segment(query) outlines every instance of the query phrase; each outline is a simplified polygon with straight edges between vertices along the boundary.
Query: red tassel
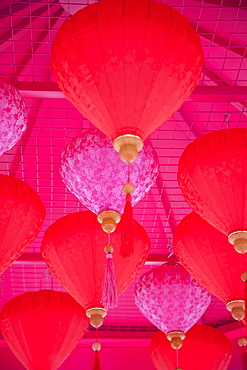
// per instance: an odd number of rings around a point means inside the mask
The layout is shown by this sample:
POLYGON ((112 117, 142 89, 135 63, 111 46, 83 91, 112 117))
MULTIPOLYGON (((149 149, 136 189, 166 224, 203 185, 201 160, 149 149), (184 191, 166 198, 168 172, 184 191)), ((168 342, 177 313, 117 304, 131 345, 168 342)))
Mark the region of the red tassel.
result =
POLYGON ((95 351, 95 357, 94 361, 93 370, 101 370, 100 360, 99 355, 99 351, 95 351))
POLYGON ((245 349, 243 347, 242 350, 242 368, 243 370, 247 370, 247 353, 245 349))
POLYGON ((120 249, 120 255, 125 258, 130 256, 133 252, 134 246, 134 242, 133 221, 133 210, 131 202, 132 200, 131 194, 126 194, 126 202, 124 210, 124 212, 121 219, 121 223, 123 227, 123 234, 122 241, 120 249))
POLYGON ((112 253, 106 253, 106 260, 105 275, 103 285, 102 302, 101 302, 106 310, 111 309, 117 307, 118 303, 118 296, 117 292, 116 279, 114 266, 112 258, 112 253))

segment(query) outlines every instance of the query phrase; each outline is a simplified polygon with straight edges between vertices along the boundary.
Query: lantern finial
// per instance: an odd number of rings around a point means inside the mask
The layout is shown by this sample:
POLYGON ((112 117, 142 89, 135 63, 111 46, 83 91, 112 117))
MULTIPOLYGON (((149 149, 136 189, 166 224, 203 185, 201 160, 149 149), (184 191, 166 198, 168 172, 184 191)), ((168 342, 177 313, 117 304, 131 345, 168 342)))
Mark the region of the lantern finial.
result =
POLYGON ((102 230, 109 234, 115 231, 116 229, 116 225, 120 222, 121 218, 121 215, 116 211, 111 210, 107 210, 99 213, 97 217, 98 222, 102 225, 102 230))
POLYGON ((230 243, 234 245, 234 247, 235 251, 241 254, 243 254, 247 252, 247 231, 243 230, 241 231, 235 231, 228 235, 228 240, 230 243))
POLYGON ((240 321, 244 319, 245 315, 245 301, 243 300, 237 300, 229 302, 226 305, 227 310, 231 312, 232 316, 235 320, 240 321))
POLYGON ((86 314, 90 319, 90 324, 95 328, 96 328, 100 327, 103 323, 103 319, 107 314, 107 312, 104 308, 100 307, 94 307, 96 308, 91 308, 86 310, 86 314))
POLYGON ((144 144, 142 140, 139 136, 126 134, 118 137, 114 140, 113 145, 114 149, 118 152, 120 157, 122 161, 128 163, 132 163, 137 158, 138 154, 138 152, 142 149, 144 144))
POLYGON ((182 346, 182 342, 185 338, 185 334, 181 331, 172 331, 168 333, 167 334, 167 338, 170 342, 171 340, 171 347, 176 350, 180 349, 182 346))

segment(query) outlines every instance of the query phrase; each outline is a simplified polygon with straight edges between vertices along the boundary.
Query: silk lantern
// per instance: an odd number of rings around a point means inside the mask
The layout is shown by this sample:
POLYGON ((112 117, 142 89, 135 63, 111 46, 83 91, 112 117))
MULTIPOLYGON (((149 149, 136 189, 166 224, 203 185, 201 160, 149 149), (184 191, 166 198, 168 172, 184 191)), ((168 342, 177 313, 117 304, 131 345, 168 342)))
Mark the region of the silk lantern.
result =
POLYGON ((176 255, 179 260, 190 274, 209 291, 225 303, 228 310, 232 312, 233 317, 238 320, 242 320, 244 316, 245 301, 244 294, 244 283, 241 279, 241 273, 247 271, 247 256, 242 256, 238 254, 230 247, 226 236, 210 225, 194 212, 192 212, 184 218, 176 228, 174 233, 173 248, 176 255))
POLYGON ((177 110, 190 94, 199 80, 203 63, 203 54, 199 36, 184 16, 165 4, 150 0, 102 0, 79 11, 63 24, 58 33, 54 42, 52 52, 52 61, 53 73, 59 86, 69 101, 87 118, 113 141, 114 148, 118 151, 123 161, 132 162, 137 156, 143 145, 143 141, 167 120, 177 110))
POLYGON ((178 181, 184 197, 194 211, 213 226, 227 235, 230 243, 234 245, 235 250, 240 253, 245 253, 247 250, 247 129, 241 128, 234 128, 213 132, 198 138, 187 146, 182 155, 179 162, 178 173, 178 181))
POLYGON ((73 138, 64 150, 62 154, 61 167, 60 171, 63 181, 69 190, 89 209, 93 212, 98 215, 98 219, 105 227, 109 228, 109 222, 116 227, 116 222, 119 222, 125 206, 125 196, 122 190, 123 186, 127 181, 134 185, 135 190, 132 196, 132 204, 133 206, 143 198, 148 192, 155 182, 159 172, 157 155, 150 143, 146 143, 138 158, 130 167, 130 177, 128 180, 128 167, 119 158, 118 154, 113 149, 110 139, 98 130, 89 130, 83 134, 73 138))
POLYGON ((103 317, 106 316, 108 307, 104 306, 104 292, 103 285, 105 269, 105 254, 112 254, 114 246, 114 261, 116 278, 117 292, 118 297, 123 293, 136 277, 144 264, 148 255, 150 248, 150 241, 143 227, 133 219, 134 239, 134 248, 132 254, 127 257, 122 257, 120 250, 121 240, 123 236, 123 230, 121 220, 116 230, 112 235, 112 246, 107 245, 108 241, 107 235, 102 231, 101 227, 97 221, 96 215, 89 211, 70 214, 59 219, 46 230, 42 244, 42 255, 49 268, 55 277, 60 283, 86 310, 87 315, 91 318, 91 324, 96 327, 100 326, 103 322, 103 317), (107 246, 104 253, 105 244, 107 246))
POLYGON ((179 349, 182 345, 182 341, 185 337, 185 333, 198 321, 205 311, 210 303, 211 297, 209 292, 192 278, 184 268, 178 263, 165 263, 165 264, 149 271, 137 279, 135 290, 135 303, 143 315, 159 329, 166 333, 167 337, 171 342, 171 346, 175 349, 179 349))
POLYGON ((0 174, 0 275, 4 272, 24 251, 32 242, 39 232, 45 217, 45 208, 38 194, 27 184, 23 181, 13 177, 0 174))
POLYGON ((27 127, 27 110, 26 105, 19 92, 15 87, 10 84, 4 79, 0 78, 0 155, 9 150, 14 146, 21 137, 23 133, 27 127))
POLYGON ((85 314, 85 310, 67 293, 58 292, 46 290, 35 292, 29 292, 16 297, 4 305, 0 317, 1 330, 4 337, 10 348, 26 369, 33 370, 54 370, 58 368, 71 352, 84 334, 88 327, 88 319, 85 314))
MULTIPOLYGON (((232 356, 232 348, 229 339, 222 333, 218 330, 209 326, 199 325, 195 324, 187 333, 185 342, 179 352, 179 366, 184 370, 227 370, 230 361, 232 356)), ((151 353, 151 357, 155 365, 157 370, 173 370, 178 367, 177 363, 176 352, 171 348, 170 343, 167 339, 165 334, 160 330, 153 335, 150 349, 151 353)))

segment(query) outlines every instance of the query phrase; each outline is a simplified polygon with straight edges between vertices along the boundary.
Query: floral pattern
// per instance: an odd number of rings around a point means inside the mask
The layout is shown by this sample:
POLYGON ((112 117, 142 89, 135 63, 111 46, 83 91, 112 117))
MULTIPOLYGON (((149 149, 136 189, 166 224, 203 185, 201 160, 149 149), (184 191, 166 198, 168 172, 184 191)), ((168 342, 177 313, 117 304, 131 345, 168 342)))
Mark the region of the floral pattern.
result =
MULTIPOLYGON (((125 203, 125 196, 122 191, 123 185, 128 182, 128 165, 120 160, 118 153, 113 149, 111 140, 98 130, 90 130, 81 135, 74 138, 68 145, 62 153, 61 166, 61 174, 63 181, 67 187, 88 209, 97 214, 102 211, 108 209, 115 210, 122 214, 125 203)), ((135 187, 135 191, 132 196, 132 206, 138 202, 146 195, 157 178, 159 169, 157 154, 149 142, 146 142, 145 146, 140 153, 136 161, 130 164, 130 181, 135 187)))
POLYGON ((0 81, 0 155, 9 150, 14 146, 21 137, 27 126, 27 110, 26 105, 20 94, 16 88, 11 85, 5 80, 1 78, 0 81))
POLYGON ((209 305, 211 300, 211 296, 209 292, 193 279, 185 269, 179 263, 167 263, 147 272, 138 279, 135 289, 135 302, 141 313, 159 329, 166 333, 173 331, 181 331, 185 333, 199 320, 209 305))

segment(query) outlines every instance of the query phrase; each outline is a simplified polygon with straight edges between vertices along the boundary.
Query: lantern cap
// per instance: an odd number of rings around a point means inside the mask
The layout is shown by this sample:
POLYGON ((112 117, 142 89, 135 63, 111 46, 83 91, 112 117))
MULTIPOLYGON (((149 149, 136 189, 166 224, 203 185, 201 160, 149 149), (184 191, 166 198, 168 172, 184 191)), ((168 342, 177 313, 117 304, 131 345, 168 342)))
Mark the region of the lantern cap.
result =
POLYGON ((90 323, 93 327, 97 328, 101 326, 103 323, 103 318, 107 315, 107 311, 104 308, 100 307, 95 307, 86 310, 86 316, 90 318, 90 323))
POLYGON ((235 231, 229 234, 228 236, 228 240, 233 246, 234 244, 234 248, 238 253, 243 254, 247 252, 247 232, 246 230, 242 230, 240 231, 235 231))
POLYGON ((100 212, 97 216, 97 218, 98 222, 102 225, 102 229, 107 233, 111 233, 115 231, 116 229, 116 225, 120 222, 121 218, 121 216, 117 211, 111 210, 107 210, 100 212))
POLYGON ((243 320, 243 319, 245 315, 245 301, 243 300, 234 300, 236 301, 231 301, 226 304, 226 306, 227 310, 231 312, 232 316, 235 320, 239 321, 243 320))
POLYGON ((138 152, 142 149, 144 145, 143 141, 140 137, 136 135, 127 134, 118 137, 113 141, 113 145, 114 149, 118 152, 120 157, 123 162, 130 163, 134 161, 137 157, 138 156, 138 152))
POLYGON ((168 333, 167 334, 167 338, 170 342, 171 340, 171 347, 176 350, 180 349, 182 346, 182 340, 186 339, 185 338, 185 334, 181 331, 172 331, 168 333))

